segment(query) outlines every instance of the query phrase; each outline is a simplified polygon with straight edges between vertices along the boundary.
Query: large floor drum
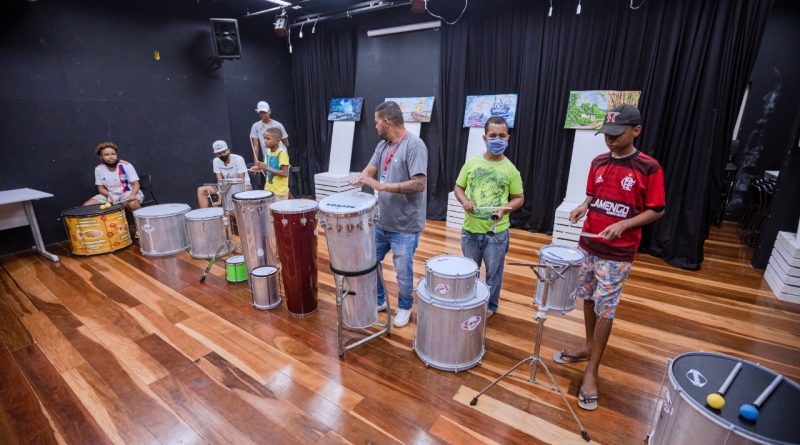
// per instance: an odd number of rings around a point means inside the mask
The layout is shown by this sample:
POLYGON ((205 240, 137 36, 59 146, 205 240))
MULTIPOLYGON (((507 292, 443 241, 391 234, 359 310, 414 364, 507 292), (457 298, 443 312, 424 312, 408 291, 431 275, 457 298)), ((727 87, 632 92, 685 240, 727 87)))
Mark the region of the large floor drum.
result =
POLYGON ((476 293, 471 299, 458 302, 436 299, 427 292, 424 278, 417 287, 417 331, 413 346, 415 352, 424 363, 438 369, 457 372, 474 367, 481 361, 485 351, 485 336, 487 313, 487 306, 489 299, 489 288, 482 281, 476 281, 476 293))
POLYGON ((275 241, 274 233, 268 208, 269 204, 273 202, 274 193, 263 190, 254 190, 236 193, 232 198, 236 209, 236 216, 243 255, 244 255, 248 273, 258 267, 270 265, 276 267, 279 263, 275 241))
POLYGON ((79 206, 62 212, 62 219, 64 223, 69 237, 71 252, 76 255, 93 255, 112 252, 129 246, 132 242, 124 209, 121 204, 114 204, 111 208, 101 209, 99 205, 79 206))
MULTIPOLYGON (((556 244, 552 244, 543 247, 540 252, 540 262, 560 267, 561 276, 549 271, 542 270, 542 272, 551 273, 554 280, 551 285, 548 293, 547 306, 548 310, 560 311, 564 313, 571 311, 575 308, 576 302, 571 296, 578 283, 580 265, 586 255, 578 249, 568 246, 556 244)), ((535 302, 541 309, 544 286, 540 279, 536 287, 535 302)))
POLYGON ((766 368, 737 358, 714 353, 693 352, 678 356, 667 369, 668 377, 667 391, 660 397, 655 428, 649 436, 651 445, 781 444, 800 443, 800 424, 797 413, 800 406, 800 385, 784 378, 759 409, 759 415, 754 423, 739 416, 739 410, 742 405, 753 403, 778 374, 766 368), (706 405, 706 396, 717 391, 739 361, 743 366, 724 395, 724 405, 720 411, 706 405))
POLYGON ((135 219, 141 252, 146 256, 163 256, 170 255, 185 251, 189 248, 189 241, 184 222, 184 215, 191 210, 187 204, 170 203, 145 207, 135 210, 133 214, 135 219))
POLYGON ((307 315, 317 310, 318 303, 317 299, 318 285, 317 262, 317 235, 316 231, 317 223, 317 204, 314 200, 302 199, 292 199, 275 202, 269 206, 272 215, 277 247, 281 261, 281 274, 286 300, 287 311, 291 314, 297 316, 307 315))
MULTIPOLYGON (((220 208, 204 208, 190 211, 184 214, 187 234, 190 242, 190 253, 192 257, 202 259, 212 258, 224 242, 226 238, 223 217, 224 211, 220 208)), ((225 255, 228 253, 227 248, 222 250, 219 255, 225 255)))

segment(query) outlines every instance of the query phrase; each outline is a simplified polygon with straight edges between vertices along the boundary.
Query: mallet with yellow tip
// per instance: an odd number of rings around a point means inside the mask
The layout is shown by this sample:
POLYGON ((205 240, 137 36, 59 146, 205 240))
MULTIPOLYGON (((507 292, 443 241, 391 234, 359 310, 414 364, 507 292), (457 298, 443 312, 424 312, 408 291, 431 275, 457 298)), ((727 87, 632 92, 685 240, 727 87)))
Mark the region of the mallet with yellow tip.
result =
POLYGON ((737 363, 717 392, 709 394, 706 400, 709 407, 716 410, 721 410, 725 404, 724 395, 730 386, 742 367, 742 362, 737 362, 737 363))

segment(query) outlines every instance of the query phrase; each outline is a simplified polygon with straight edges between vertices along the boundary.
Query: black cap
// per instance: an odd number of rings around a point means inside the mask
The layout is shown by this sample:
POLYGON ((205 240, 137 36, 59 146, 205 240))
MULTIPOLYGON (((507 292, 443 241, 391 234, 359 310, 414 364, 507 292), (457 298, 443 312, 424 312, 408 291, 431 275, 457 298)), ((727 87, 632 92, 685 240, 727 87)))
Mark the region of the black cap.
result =
POLYGON ((623 104, 613 108, 607 113, 603 123, 595 134, 604 133, 613 136, 617 136, 623 133, 628 126, 632 126, 641 125, 641 116, 639 110, 635 106, 628 104, 623 104))

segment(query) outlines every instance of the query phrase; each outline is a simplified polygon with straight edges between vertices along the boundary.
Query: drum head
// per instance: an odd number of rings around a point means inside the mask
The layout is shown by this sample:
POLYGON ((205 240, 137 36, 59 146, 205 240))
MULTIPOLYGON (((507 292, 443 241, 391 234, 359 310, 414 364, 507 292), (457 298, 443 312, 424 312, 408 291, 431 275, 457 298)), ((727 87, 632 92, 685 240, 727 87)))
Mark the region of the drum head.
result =
POLYGON ((191 210, 191 207, 186 204, 171 203, 169 204, 162 204, 140 208, 134 211, 133 214, 136 217, 165 217, 177 215, 191 210))
POLYGON ((276 274, 279 270, 275 267, 271 266, 263 266, 255 268, 251 271, 251 275, 259 277, 267 277, 276 274))
POLYGON ((349 214, 362 213, 374 207, 377 203, 375 196, 364 192, 344 192, 326 197, 320 201, 319 206, 320 211, 325 213, 339 215, 345 215, 349 214))
POLYGON ((580 264, 586 255, 581 251, 579 249, 563 245, 556 244, 552 244, 541 248, 540 257, 550 263, 570 265, 580 264))
POLYGON ((273 196, 273 192, 268 191, 264 190, 250 190, 236 193, 232 196, 234 200, 260 200, 267 199, 273 196))
POLYGON ((118 211, 122 208, 122 204, 114 204, 110 207, 105 209, 101 209, 99 204, 95 204, 97 205, 79 206, 68 209, 62 212, 62 216, 67 217, 82 217, 99 215, 106 214, 118 211))
POLYGON ((800 424, 792 415, 800 404, 800 385, 790 380, 784 378, 758 410, 759 414, 756 422, 750 422, 739 416, 739 408, 745 404, 752 404, 778 374, 768 369, 737 358, 714 353, 694 352, 678 356, 671 364, 669 371, 672 384, 682 389, 695 409, 702 412, 727 430, 729 425, 733 425, 747 435, 761 436, 769 441, 796 443, 800 435, 800 424), (707 406, 706 399, 708 395, 717 391, 738 362, 742 362, 743 366, 724 395, 725 403, 721 410, 714 410, 707 406))
POLYGON ((478 265, 471 259, 466 257, 454 255, 440 255, 429 259, 426 263, 426 267, 430 268, 434 273, 438 275, 450 277, 474 275, 478 269, 478 265))
POLYGON ((225 262, 228 264, 233 264, 244 263, 245 261, 244 256, 242 255, 236 255, 238 256, 233 256, 228 258, 225 262))
POLYGON ((316 201, 307 199, 290 199, 280 201, 270 204, 269 208, 274 212, 285 214, 305 213, 311 211, 316 210, 317 206, 316 201))
POLYGON ((451 309, 470 309, 487 303, 490 296, 490 288, 483 282, 476 279, 476 292, 474 296, 468 299, 459 301, 447 300, 441 300, 427 292, 425 278, 422 278, 419 282, 417 288, 417 295, 425 302, 431 305, 451 309))
POLYGON ((191 220, 195 220, 212 219, 222 217, 224 213, 223 209, 218 207, 211 207, 207 208, 204 208, 192 210, 185 214, 185 218, 191 220))

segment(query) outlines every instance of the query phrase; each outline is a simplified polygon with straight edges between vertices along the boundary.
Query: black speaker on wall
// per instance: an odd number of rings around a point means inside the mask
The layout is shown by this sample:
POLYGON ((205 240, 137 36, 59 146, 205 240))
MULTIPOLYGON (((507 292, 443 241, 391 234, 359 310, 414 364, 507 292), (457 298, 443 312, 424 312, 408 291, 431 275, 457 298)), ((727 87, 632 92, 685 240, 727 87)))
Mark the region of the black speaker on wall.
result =
POLYGON ((214 53, 216 58, 220 61, 228 59, 237 59, 241 58, 241 45, 239 36, 238 23, 236 19, 216 18, 210 18, 214 44, 214 53))

